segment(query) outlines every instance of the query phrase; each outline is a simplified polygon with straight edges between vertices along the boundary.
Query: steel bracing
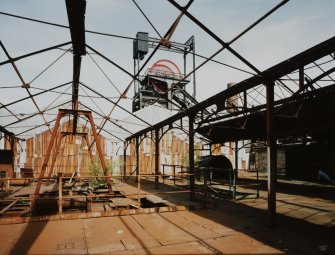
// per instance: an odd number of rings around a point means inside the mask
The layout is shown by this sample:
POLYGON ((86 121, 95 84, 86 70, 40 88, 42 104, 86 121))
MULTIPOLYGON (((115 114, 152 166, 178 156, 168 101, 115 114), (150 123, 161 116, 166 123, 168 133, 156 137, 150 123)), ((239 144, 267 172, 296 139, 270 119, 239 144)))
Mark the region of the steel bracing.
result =
MULTIPOLYGON (((65 3, 69 25, 65 25, 1 11, 0 15, 8 20, 32 23, 59 29, 72 38, 70 42, 60 43, 56 37, 54 45, 23 54, 12 51, 6 41, 6 37, 2 37, 0 43, 3 59, 0 59, 0 69, 13 73, 18 80, 17 84, 4 84, 0 81, 0 132, 22 140, 26 139, 46 130, 53 131, 53 140, 50 144, 50 152, 57 135, 57 130, 61 117, 58 111, 71 112, 70 117, 74 120, 72 134, 77 134, 78 123, 85 121, 82 115, 86 116, 92 127, 96 131, 95 138, 102 135, 111 141, 124 142, 126 146, 135 139, 137 151, 142 137, 150 133, 156 144, 156 155, 160 155, 158 149, 160 138, 167 129, 178 128, 187 132, 189 139, 189 150, 190 174, 194 173, 194 138, 198 137, 208 143, 221 143, 240 140, 267 141, 269 163, 269 220, 271 225, 275 225, 276 140, 302 139, 308 135, 327 140, 327 134, 335 131, 334 109, 335 65, 335 36, 314 46, 265 70, 260 69, 258 60, 249 59, 237 49, 237 43, 249 33, 257 28, 271 16, 287 6, 288 0, 279 2, 240 31, 229 41, 223 39, 219 30, 206 26, 206 20, 199 20, 192 8, 198 8, 197 1, 190 0, 184 7, 174 0, 169 0, 164 4, 175 11, 172 21, 166 21, 166 30, 158 26, 142 7, 140 1, 129 1, 155 32, 157 38, 149 37, 148 41, 152 49, 136 72, 124 67, 124 61, 114 52, 102 52, 92 39, 96 36, 103 39, 116 39, 133 43, 134 37, 86 29, 86 16, 90 7, 85 0, 75 1, 66 0, 65 3), (136 81, 140 82, 140 75, 162 50, 169 50, 191 55, 199 63, 191 67, 171 89, 175 89, 178 84, 189 78, 195 79, 195 73, 200 72, 205 65, 212 64, 250 77, 198 103, 194 98, 192 105, 182 108, 173 116, 153 125, 130 111, 131 98, 130 91, 136 81), (216 48, 211 46, 212 54, 199 53, 172 40, 185 19, 196 27, 196 30, 220 46, 216 48), (35 58, 40 69, 37 75, 30 77, 27 72, 28 66, 20 63, 35 58), (106 80, 83 78, 84 73, 94 68, 106 80), (141 131, 132 131, 126 121, 122 121, 127 116, 133 116, 137 123, 130 123, 141 131), (216 58, 222 53, 229 54, 231 62, 226 63, 216 58), (122 76, 127 82, 121 84, 113 81, 117 75, 122 76), (72 68, 63 70, 62 66, 68 62, 72 63, 72 68), (54 83, 55 78, 63 77, 63 82, 59 84, 54 83), (44 56, 49 56, 53 60, 42 61, 44 56), (56 70, 54 76, 47 76, 52 70, 56 70)), ((42 178, 48 163, 55 161, 46 159, 41 172, 42 178)), ((190 177, 190 189, 194 187, 194 177, 190 177)), ((155 162, 157 175, 159 162, 156 157, 155 162)), ((209 86, 197 80, 198 86, 209 86)), ((94 140, 88 145, 89 149, 98 140, 94 140)), ((39 182, 35 193, 38 194, 41 183, 39 182)), ((60 141, 54 143, 59 150, 60 141)), ((166 98, 167 91, 159 96, 166 98)), ((193 34, 186 34, 188 39, 193 34)))

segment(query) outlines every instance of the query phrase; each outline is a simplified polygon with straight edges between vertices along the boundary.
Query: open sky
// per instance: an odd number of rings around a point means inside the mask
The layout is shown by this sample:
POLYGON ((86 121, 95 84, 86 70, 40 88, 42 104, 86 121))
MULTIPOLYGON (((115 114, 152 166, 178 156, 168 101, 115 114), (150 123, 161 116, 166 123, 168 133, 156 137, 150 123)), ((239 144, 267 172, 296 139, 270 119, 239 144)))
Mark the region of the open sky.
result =
MULTIPOLYGON (((334 36, 335 22, 334 18, 335 0, 291 0, 233 43, 231 47, 261 71, 319 43, 334 36)), ((70 41, 70 33, 68 29, 29 21, 4 15, 6 13, 27 17, 67 26, 68 22, 65 1, 59 0, 0 0, 0 39, 12 58, 45 48, 70 41)), ((229 42, 256 20, 282 1, 274 0, 195 0, 189 9, 190 13, 224 41, 229 42)), ((159 38, 159 36, 138 9, 132 0, 87 0, 86 13, 86 29, 116 35, 134 38, 138 31, 148 32, 150 37, 159 38)), ((71 81, 72 77, 72 53, 66 52, 71 46, 64 47, 17 61, 16 64, 25 82, 30 84, 30 92, 34 94, 71 81)), ((252 76, 253 71, 225 49, 213 59, 241 69, 237 70, 217 63, 209 62, 196 72, 197 100, 201 101, 225 89, 228 82, 238 82, 252 76)), ((89 54, 83 57, 81 76, 82 82, 115 102, 132 80, 129 76, 95 54, 88 50, 89 54)), ((86 43, 133 74, 133 40, 86 33, 86 43)), ((208 57, 220 49, 221 45, 187 17, 183 16, 170 40, 184 44, 193 34, 195 37, 196 53, 208 57)), ((150 20, 161 36, 165 34, 180 12, 166 0, 135 0, 150 20)), ((44 122, 41 115, 7 126, 18 120, 8 110, 24 118, 38 111, 30 99, 20 103, 9 105, 7 110, 0 108, 0 124, 17 134, 44 122)), ((23 85, 11 65, 0 65, 0 104, 5 105, 28 95, 27 91, 19 86, 23 85)), ((71 84, 58 88, 53 92, 34 97, 38 106, 42 110, 65 103, 71 99, 71 84), (60 98, 60 92, 66 93, 60 98)), ((80 88, 80 100, 84 105, 94 109, 104 116, 108 115, 113 105, 86 88, 80 88), (94 96, 94 101, 86 96, 94 96)), ((160 59, 171 59, 182 69, 183 63, 182 55, 159 50, 149 63, 147 68, 160 59)), ((121 120, 130 115, 121 109, 115 109, 111 117, 116 120, 121 120)), ((128 99, 121 99, 121 105, 130 111, 133 88, 127 94, 128 99)), ((21 137, 28 137, 47 128, 43 126, 22 134, 21 137)), ((52 120, 57 112, 56 108, 44 116, 47 121, 52 120)), ((187 73, 192 70, 190 54, 187 60, 187 73)), ((0 62, 6 61, 7 57, 0 48, 0 62)), ((204 62, 202 58, 196 56, 196 66, 204 62)), ((101 124, 101 118, 95 114, 96 124, 101 124)), ((176 1, 183 6, 189 1, 176 1)), ((192 86, 189 86, 188 91, 192 93, 192 86)))

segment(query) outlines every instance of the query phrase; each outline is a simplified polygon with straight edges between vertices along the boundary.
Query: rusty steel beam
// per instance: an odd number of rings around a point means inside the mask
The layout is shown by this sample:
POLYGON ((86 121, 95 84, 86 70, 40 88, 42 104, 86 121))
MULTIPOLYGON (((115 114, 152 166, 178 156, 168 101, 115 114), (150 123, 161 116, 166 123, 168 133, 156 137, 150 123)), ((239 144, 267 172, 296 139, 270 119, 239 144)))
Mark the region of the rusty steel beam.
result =
POLYGON ((2 104, 0 107, 0 109, 3 108, 7 107, 14 104, 24 101, 31 98, 32 97, 38 96, 43 94, 54 90, 65 86, 71 83, 72 82, 69 82, 62 84, 54 87, 35 94, 33 94, 30 96, 25 97, 11 102, 4 105, 2 104))
MULTIPOLYGON (((148 214, 166 212, 184 211, 189 210, 200 209, 205 208, 204 205, 200 205, 177 205, 162 207, 151 208, 131 209, 117 209, 109 211, 96 211, 76 213, 65 213, 59 214, 38 216, 16 217, 0 217, 0 225, 5 225, 25 223, 34 222, 45 222, 50 221, 69 220, 95 218, 103 217, 120 216, 132 215, 141 214, 148 214)), ((210 204, 211 208, 215 207, 214 203, 210 204)), ((207 203, 206 207, 207 209, 209 205, 207 203)))
POLYGON ((78 109, 78 99, 79 87, 81 64, 81 56, 86 55, 85 36, 85 22, 86 0, 79 0, 75 1, 71 0, 66 0, 66 5, 71 36, 73 48, 73 72, 72 95, 72 109, 75 111, 73 121, 73 134, 77 133, 76 132, 77 126, 78 116, 76 112, 78 109))
POLYGON ((81 57, 77 55, 74 55, 73 60, 73 75, 72 94, 72 109, 74 110, 73 127, 73 134, 77 133, 76 132, 77 126, 78 116, 76 112, 78 109, 78 105, 79 85, 80 74, 81 64, 81 57))
POLYGON ((260 70, 258 69, 243 57, 233 49, 231 48, 230 44, 225 42, 213 32, 209 29, 197 19, 192 15, 184 8, 177 3, 173 0, 168 0, 169 2, 179 10, 184 12, 185 15, 189 18, 203 30, 219 43, 225 48, 229 51, 236 57, 240 60, 250 68, 254 71, 259 74, 260 72, 260 70))
MULTIPOLYGON (((110 192, 113 192, 112 187, 112 183, 110 179, 106 164, 104 158, 103 152, 102 152, 100 140, 97 134, 92 114, 90 111, 82 111, 84 110, 77 111, 65 109, 59 109, 58 115, 57 116, 56 121, 52 134, 48 148, 46 154, 42 167, 35 191, 35 196, 38 196, 41 187, 42 181, 42 179, 44 176, 52 148, 57 134, 57 130, 59 126, 60 122, 60 119, 66 114, 70 114, 72 115, 77 114, 77 116, 82 115, 88 118, 89 121, 91 125, 93 135, 96 142, 96 145, 99 156, 104 173, 107 184, 109 188, 110 192)), ((86 136, 86 134, 81 134, 82 136, 86 138, 86 142, 88 143, 86 136)), ((91 153, 90 154, 91 159, 93 159, 93 157, 91 153)), ((64 134, 60 134, 63 136, 67 135, 66 133, 64 134)), ((59 146, 61 145, 57 145, 57 147, 59 146)))
POLYGON ((64 114, 65 113, 63 113, 59 111, 56 120, 55 125, 53 129, 51 138, 49 144, 44 161, 42 165, 42 167, 39 178, 37 181, 37 183, 34 195, 37 197, 39 194, 42 182, 42 179, 44 176, 48 162, 50 157, 51 151, 53 147, 54 142, 57 134, 59 125, 60 125, 60 121, 64 114))
POLYGON ((86 4, 86 0, 65 0, 66 4, 68 18, 73 48, 74 55, 76 55, 81 56, 86 55, 85 40, 85 20, 86 4))
POLYGON ((215 105, 220 105, 228 98, 232 96, 257 86, 263 83, 265 79, 262 77, 267 77, 268 79, 277 80, 283 76, 292 72, 298 69, 302 66, 304 66, 320 58, 330 54, 335 51, 335 37, 333 37, 288 59, 264 71, 263 71, 261 75, 256 75, 238 83, 234 86, 222 91, 215 95, 197 104, 158 123, 135 133, 135 134, 126 138, 126 140, 130 140, 136 137, 151 131, 157 128, 161 128, 190 114, 194 114, 208 107, 215 105))
POLYGON ((40 50, 23 55, 13 58, 10 59, 12 60, 8 60, 6 61, 0 62, 0 66, 3 65, 11 63, 11 61, 15 62, 21 59, 22 59, 36 55, 48 51, 55 49, 57 49, 64 46, 68 45, 72 42, 66 42, 68 43, 64 43, 60 44, 50 47, 40 50))
MULTIPOLYGON (((211 61, 239 70, 254 75, 254 73, 253 73, 233 67, 229 65, 224 64, 213 59, 216 56, 225 49, 231 44, 237 40, 245 34, 274 12, 289 1, 290 0, 283 0, 282 2, 277 5, 257 20, 240 33, 228 43, 222 45, 222 47, 209 57, 204 59, 207 59, 195 68, 195 61, 193 61, 193 70, 186 75, 180 80, 171 88, 168 91, 172 89, 191 75, 194 74, 194 82, 195 80, 195 72, 208 62, 211 61)), ((194 46, 193 48, 193 60, 195 57, 195 55, 200 56, 198 57, 205 58, 202 56, 194 53, 194 46)), ((291 91, 286 85, 282 83, 283 86, 287 89, 291 91)), ((260 73, 260 71, 259 71, 255 73, 260 73)))
POLYGON ((140 145, 139 141, 139 137, 136 137, 135 142, 136 158, 136 176, 139 176, 140 170, 139 155, 139 149, 140 145))
POLYGON ((9 60, 18 76, 22 83, 22 88, 25 88, 28 94, 36 108, 41 115, 46 125, 49 129, 50 131, 50 128, 47 124, 47 122, 43 114, 43 111, 41 111, 35 100, 30 92, 28 88, 30 88, 30 85, 25 82, 22 76, 8 52, 1 41, 0 40, 0 45, 3 50, 5 54, 9 60))
MULTIPOLYGON (((118 140, 122 142, 123 140, 120 138, 116 136, 110 132, 105 129, 103 129, 99 127, 98 128, 100 132, 101 130, 105 132, 118 140)), ((92 147, 95 142, 94 140, 89 147, 90 148, 92 147)), ((80 105, 84 105, 83 104, 79 102, 80 105)), ((91 111, 94 112, 95 114, 95 111, 91 111)), ((88 106, 87 108, 89 109, 88 106)))
POLYGON ((79 110, 75 111, 72 109, 59 109, 59 111, 65 114, 75 115, 73 114, 83 115, 85 116, 89 114, 90 113, 92 112, 85 110, 79 110))
POLYGON ((85 136, 82 136, 82 138, 85 142, 88 148, 88 150, 89 156, 93 165, 95 164, 94 161, 94 160, 91 148, 89 146, 88 136, 87 135, 83 135, 85 136))
POLYGON ((116 67, 125 73, 132 78, 135 79, 140 82, 140 81, 137 77, 133 75, 125 69, 110 59, 105 56, 101 53, 90 46, 88 45, 86 45, 87 48, 91 50, 96 54, 102 58, 116 67))
POLYGON ((0 217, 4 216, 2 215, 5 214, 6 211, 11 210, 9 209, 15 205, 15 204, 19 202, 19 201, 16 200, 16 201, 11 202, 10 204, 3 208, 0 212, 0 217))
POLYGON ((3 108, 6 110, 14 117, 19 121, 22 119, 18 118, 16 114, 9 109, 7 109, 9 108, 1 103, 0 104, 0 109, 3 108))
MULTIPOLYGON (((13 125, 21 122, 31 118, 37 115, 38 113, 34 114, 33 114, 21 119, 18 121, 13 122, 6 125, 5 127, 9 127, 13 125)), ((48 122, 34 127, 30 129, 23 131, 22 132, 17 134, 17 136, 25 133, 35 129, 42 126, 48 125, 56 120, 52 120, 48 122)), ((72 101, 67 101, 69 102, 62 103, 51 108, 48 108, 50 109, 43 111, 46 112, 55 109, 66 104, 70 103, 72 101)))
POLYGON ((127 168, 126 162, 127 154, 126 156, 127 150, 127 142, 124 141, 123 146, 123 154, 124 152, 123 157, 123 176, 124 180, 126 180, 127 168))
MULTIPOLYGON (((66 132, 62 131, 61 134, 66 135, 73 135, 73 133, 71 132, 66 132)), ((88 134, 84 132, 85 133, 76 133, 77 136, 85 136, 88 134)))
POLYGON ((4 133, 4 134, 12 136, 15 136, 15 134, 9 131, 4 127, 0 125, 0 132, 4 133))
MULTIPOLYGON (((108 116, 105 116, 94 110, 84 104, 80 102, 79 103, 79 104, 93 112, 103 118, 110 122, 112 124, 125 131, 130 134, 134 134, 128 130, 120 125, 116 123, 109 118, 106 117, 108 116)), ((122 141, 120 138, 116 137, 117 138, 121 140, 122 141)))
POLYGON ((183 7, 183 9, 174 22, 170 28, 165 36, 166 37, 161 38, 160 42, 162 45, 167 47, 170 48, 171 46, 170 40, 172 36, 180 21, 184 14, 184 10, 186 11, 194 1, 195 0, 189 0, 189 1, 185 7, 183 7))
POLYGON ((4 46, 1 40, 0 41, 0 45, 8 59, 8 60, 14 69, 22 83, 22 87, 24 88, 28 88, 31 86, 25 82, 22 76, 14 62, 10 56, 8 52, 4 46))
MULTIPOLYGON (((134 76, 127 71, 116 64, 112 61, 107 58, 101 54, 97 52, 94 52, 102 56, 103 58, 122 70, 133 78, 133 80, 138 80, 138 76, 145 67, 149 62, 157 51, 161 45, 160 41, 153 51, 147 58, 141 67, 140 67, 138 71, 134 76)), ((120 107, 119 104, 121 98, 125 97, 128 91, 133 83, 133 81, 132 80, 124 91, 121 97, 117 98, 119 99, 114 103, 113 104, 120 107)), ((170 27, 166 34, 165 33, 164 38, 168 36, 171 30, 172 30, 175 23, 175 21, 170 27)), ((190 6, 193 1, 194 0, 190 0, 184 9, 186 11, 190 6)), ((108 115, 108 119, 110 117, 115 107, 114 106, 108 115)), ((95 50, 87 45, 85 45, 89 48, 94 51, 96 51, 95 50)), ((106 121, 103 122, 102 127, 105 125, 106 121)), ((137 118, 139 118, 135 115, 134 115, 132 113, 130 113, 137 118)), ((161 97, 161 96, 158 92, 157 95, 161 97)), ((150 123, 149 126, 151 126, 150 123)), ((171 102, 174 104, 172 101, 171 102)))
POLYGON ((105 161, 104 156, 102 152, 100 140, 96 131, 95 123, 94 122, 91 112, 89 114, 85 114, 85 115, 89 120, 94 138, 96 142, 96 146, 101 163, 104 172, 105 178, 105 179, 109 188, 109 192, 111 193, 113 192, 112 188, 112 184, 105 161))
MULTIPOLYGON (((55 149, 52 159, 51 163, 52 162, 50 169, 49 168, 48 178, 46 182, 46 186, 50 185, 49 184, 50 178, 53 171, 54 165, 56 161, 58 154, 58 152, 60 148, 62 139, 66 136, 65 134, 61 133, 58 137, 58 139, 56 141, 56 145, 55 149)), ((65 147, 61 148, 64 149, 64 148, 65 147)))
POLYGON ((102 94, 93 89, 86 85, 81 82, 80 83, 80 84, 92 92, 96 94, 104 99, 109 102, 118 107, 132 116, 144 123, 150 127, 151 127, 151 124, 142 119, 136 115, 129 111, 125 108, 119 105, 118 103, 111 100, 102 94))

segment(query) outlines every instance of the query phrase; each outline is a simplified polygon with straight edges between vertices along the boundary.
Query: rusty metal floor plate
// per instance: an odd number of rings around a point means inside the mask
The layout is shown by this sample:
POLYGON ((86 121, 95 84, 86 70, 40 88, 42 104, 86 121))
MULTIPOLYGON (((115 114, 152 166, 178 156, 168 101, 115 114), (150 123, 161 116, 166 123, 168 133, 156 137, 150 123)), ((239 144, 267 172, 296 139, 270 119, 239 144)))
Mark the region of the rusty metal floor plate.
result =
MULTIPOLYGON (((128 213, 124 209, 115 214, 111 211, 103 213, 98 212, 82 213, 78 216, 72 214, 54 215, 54 219, 41 216, 40 222, 0 225, 0 255, 15 254, 281 254, 285 253, 312 254, 335 254, 335 205, 333 201, 311 197, 279 193, 277 197, 278 221, 277 229, 273 230, 266 227, 266 211, 267 205, 265 192, 261 192, 261 199, 249 199, 234 201, 221 201, 217 208, 178 211, 143 209, 147 210, 147 214, 128 213)), ((100 204, 113 203, 120 206, 132 203, 136 204, 136 200, 118 197, 100 204)), ((159 203, 163 201, 168 195, 148 195, 148 200, 159 203)), ((124 185, 124 189, 132 193, 134 188, 124 185)), ((181 197, 174 201, 186 202, 181 197)), ((127 211, 137 211, 132 209, 127 211)))

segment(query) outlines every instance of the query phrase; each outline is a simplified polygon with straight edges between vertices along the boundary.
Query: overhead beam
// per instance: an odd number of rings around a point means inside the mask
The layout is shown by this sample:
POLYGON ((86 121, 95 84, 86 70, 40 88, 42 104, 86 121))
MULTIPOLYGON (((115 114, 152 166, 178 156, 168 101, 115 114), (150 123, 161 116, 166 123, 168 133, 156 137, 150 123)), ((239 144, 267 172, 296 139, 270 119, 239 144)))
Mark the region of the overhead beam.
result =
POLYGON ((70 30, 72 43, 73 47, 73 51, 74 55, 76 55, 81 56, 86 55, 85 40, 85 18, 86 4, 86 0, 66 0, 66 5, 70 30))
POLYGON ((183 13, 203 30, 219 43, 228 50, 236 57, 244 63, 251 69, 257 73, 259 74, 261 72, 257 68, 248 61, 228 45, 230 44, 225 42, 213 32, 209 29, 197 19, 192 15, 184 8, 177 3, 173 0, 168 0, 169 2, 179 10, 183 12, 183 13))
POLYGON ((175 121, 180 119, 193 113, 194 114, 208 107, 215 105, 220 105, 225 100, 230 97, 264 83, 264 77, 273 80, 277 80, 283 76, 292 72, 298 69, 302 66, 304 66, 314 61, 332 53, 335 51, 335 37, 333 37, 301 53, 278 64, 262 72, 261 75, 256 75, 238 83, 236 85, 224 90, 221 92, 199 103, 156 124, 140 131, 129 137, 125 140, 130 140, 136 137, 151 131, 152 130, 163 127, 175 121))
POLYGON ((31 94, 31 96, 28 96, 14 101, 4 105, 2 104, 0 105, 0 109, 3 108, 5 108, 9 106, 14 104, 19 103, 28 99, 33 98, 35 97, 43 94, 57 89, 65 86, 70 84, 72 82, 69 82, 62 84, 49 89, 44 90, 41 92, 39 92, 35 94, 31 94))
MULTIPOLYGON (((26 88, 25 89, 27 92, 32 101, 39 113, 41 113, 41 117, 42 117, 46 125, 47 125, 47 122, 44 116, 42 111, 40 109, 35 100, 32 96, 31 92, 29 91, 30 85, 24 81, 23 77, 22 76, 14 62, 10 56, 7 50, 1 41, 0 39, 0 45, 4 52, 11 64, 18 76, 22 83, 22 88, 26 88)), ((49 130, 51 131, 50 128, 49 130)))
POLYGON ((15 136, 15 134, 7 130, 7 129, 0 125, 0 132, 1 132, 5 134, 11 136, 15 136))
MULTIPOLYGON (((33 117, 37 116, 40 113, 35 113, 30 115, 20 119, 20 120, 7 124, 6 125, 5 127, 9 128, 13 125, 24 121, 33 117)), ((45 109, 44 108, 43 113, 45 113, 52 110, 57 108, 61 106, 63 106, 71 102, 72 101, 68 101, 64 103, 62 103, 57 105, 52 107, 53 108, 45 109)), ((53 121, 46 122, 43 124, 39 126, 41 126, 49 124, 55 120, 51 120, 53 121)), ((21 132, 20 134, 22 134, 21 132)))
POLYGON ((20 57, 11 58, 11 60, 7 60, 7 61, 0 62, 0 67, 1 65, 10 64, 12 60, 14 62, 15 62, 21 59, 33 56, 41 53, 55 49, 57 49, 61 47, 65 46, 71 43, 72 42, 68 42, 66 43, 60 44, 50 47, 40 50, 23 55, 19 56, 20 57))
POLYGON ((91 108, 80 102, 79 103, 79 104, 88 109, 92 112, 93 112, 101 117, 105 119, 112 124, 125 131, 130 134, 134 134, 128 130, 120 125, 114 122, 111 118, 107 118, 107 116, 105 116, 96 111, 91 108))
MULTIPOLYGON (((80 78, 81 60, 81 56, 86 55, 85 36, 85 18, 86 4, 86 0, 66 0, 66 5, 67 11, 70 30, 71 37, 73 48, 73 74, 72 97, 72 108, 74 111, 78 111, 78 102, 79 84, 80 78)), ((78 117, 77 113, 75 112, 73 119, 73 133, 76 133, 78 117)))
MULTIPOLYGON (((151 124, 142 119, 133 113, 129 111, 125 108, 118 104, 119 100, 116 102, 113 101, 107 97, 95 90, 81 82, 80 83, 80 84, 89 90, 102 98, 111 103, 117 107, 121 109, 129 114, 142 122, 150 127, 151 127, 151 124)), ((107 117, 110 118, 110 116, 107 117)))

